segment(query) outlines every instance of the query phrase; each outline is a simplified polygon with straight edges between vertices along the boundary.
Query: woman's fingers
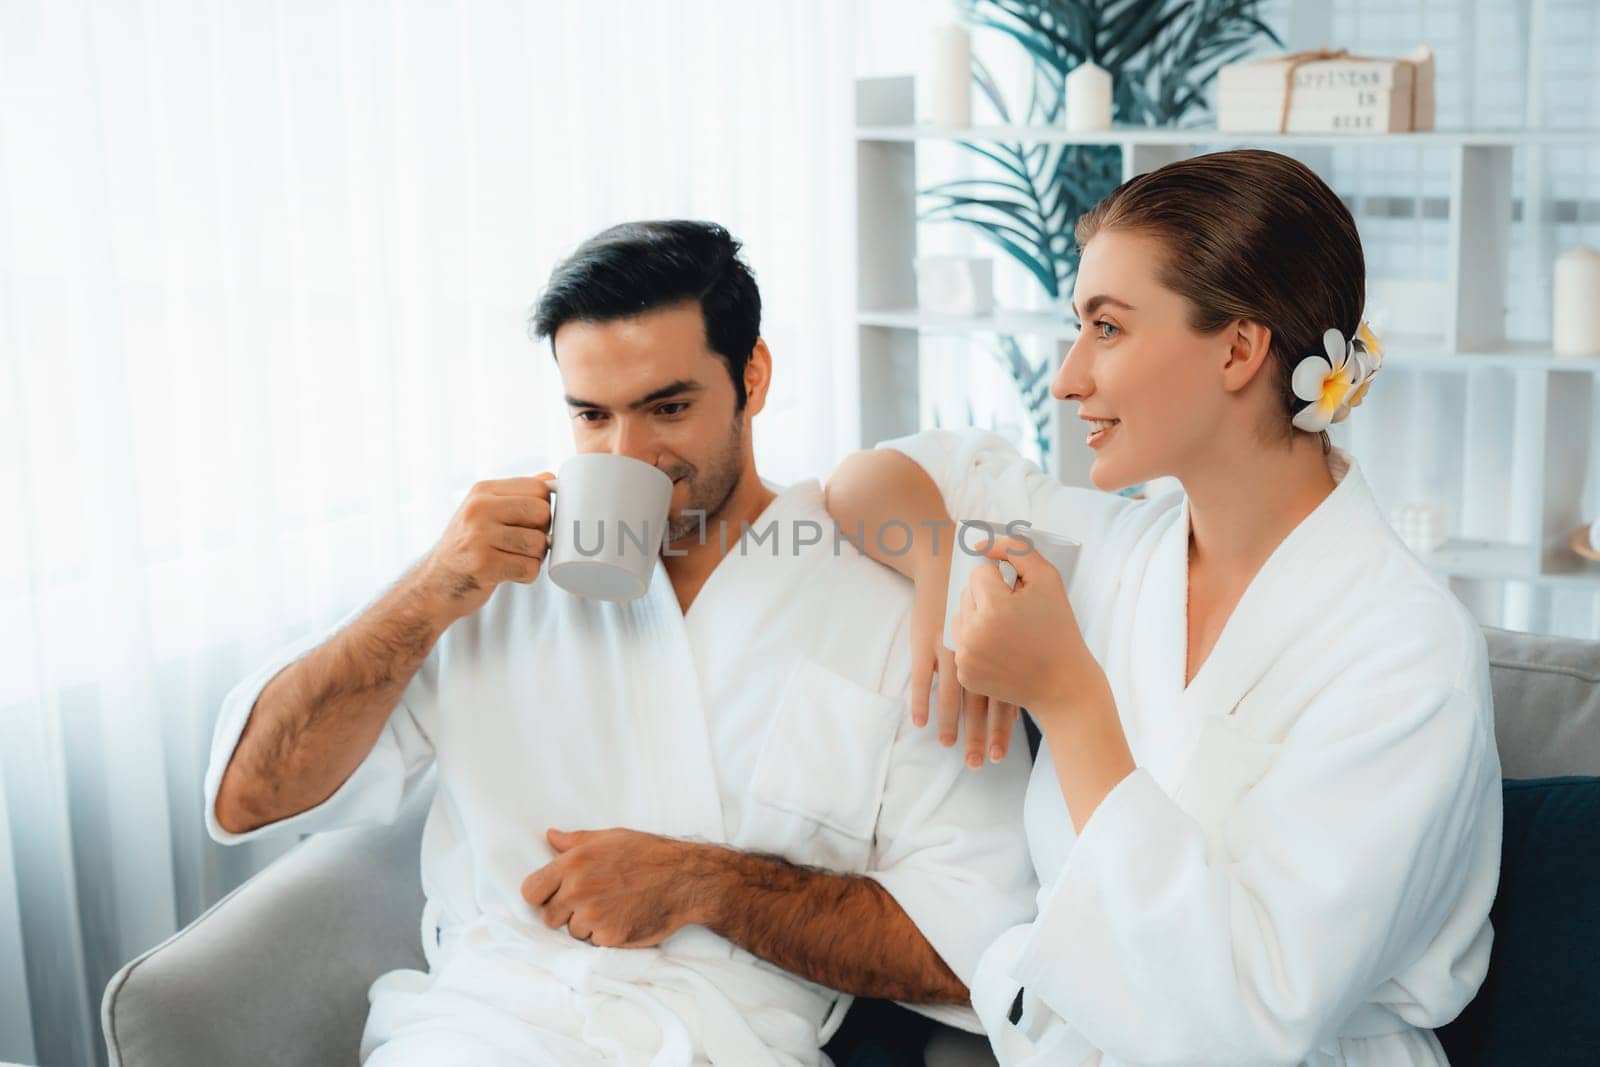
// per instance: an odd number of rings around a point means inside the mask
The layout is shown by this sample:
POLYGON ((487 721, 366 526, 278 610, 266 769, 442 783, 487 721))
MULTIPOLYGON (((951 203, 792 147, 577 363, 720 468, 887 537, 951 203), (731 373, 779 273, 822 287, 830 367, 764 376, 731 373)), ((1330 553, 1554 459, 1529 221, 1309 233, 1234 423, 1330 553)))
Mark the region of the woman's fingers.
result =
MULTIPOLYGON (((941 741, 948 746, 955 744, 959 727, 955 721, 957 715, 964 721, 967 741, 965 759, 970 766, 981 766, 987 699, 963 688, 957 675, 956 658, 954 651, 943 649, 947 656, 948 679, 957 710, 951 714, 952 721, 947 729, 941 716, 941 741)), ((958 644, 962 642, 964 631, 973 611, 973 596, 970 586, 962 594, 961 603, 952 625, 953 633, 958 644)), ((941 658, 941 668, 946 669, 946 660, 941 658)), ((941 714, 945 708, 941 702, 941 714)))
POLYGON ((911 714, 914 727, 925 727, 929 717, 930 694, 936 667, 936 659, 933 652, 916 649, 913 653, 911 676, 911 714))
POLYGON ((946 747, 954 746, 958 737, 962 690, 957 680, 954 653, 941 643, 935 652, 939 679, 938 686, 938 719, 939 741, 946 747))
POLYGON ((965 760, 969 767, 978 768, 982 766, 984 761, 984 746, 987 733, 986 724, 989 713, 990 702, 988 698, 977 693, 968 691, 963 696, 963 727, 966 735, 965 760))
POLYGON ((988 755, 990 762, 999 763, 1006 757, 1013 729, 1018 713, 1017 705, 1005 702, 991 700, 989 704, 988 725, 988 755))
MULTIPOLYGON (((937 653, 942 648, 946 595, 946 586, 941 573, 922 571, 916 576, 911 621, 912 664, 911 681, 911 713, 914 726, 921 728, 928 724, 935 675, 941 671, 937 653)), ((953 674, 949 682, 954 683, 953 674)))

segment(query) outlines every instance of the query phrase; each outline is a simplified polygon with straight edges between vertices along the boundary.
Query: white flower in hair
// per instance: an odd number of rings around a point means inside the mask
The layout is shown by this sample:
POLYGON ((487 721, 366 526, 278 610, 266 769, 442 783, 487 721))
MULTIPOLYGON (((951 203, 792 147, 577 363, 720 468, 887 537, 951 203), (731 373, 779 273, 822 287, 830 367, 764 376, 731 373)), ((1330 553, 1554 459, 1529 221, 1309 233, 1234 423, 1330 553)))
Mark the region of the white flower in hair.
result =
POLYGON ((1294 368, 1291 383, 1294 394, 1309 404, 1293 417, 1292 423, 1297 428, 1314 434, 1347 417, 1351 408, 1359 405, 1364 398, 1371 379, 1382 364, 1383 348, 1369 325, 1362 321, 1354 338, 1347 342, 1339 330, 1330 328, 1322 335, 1326 358, 1321 355, 1308 355, 1294 368))

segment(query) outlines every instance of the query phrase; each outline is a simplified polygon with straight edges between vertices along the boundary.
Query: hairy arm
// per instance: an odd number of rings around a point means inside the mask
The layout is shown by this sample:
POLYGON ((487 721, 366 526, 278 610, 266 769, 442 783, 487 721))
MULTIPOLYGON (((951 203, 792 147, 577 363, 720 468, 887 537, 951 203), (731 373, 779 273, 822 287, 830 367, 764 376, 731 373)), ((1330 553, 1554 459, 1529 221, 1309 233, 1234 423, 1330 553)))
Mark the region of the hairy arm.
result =
POLYGON ((315 649, 277 673, 259 693, 219 784, 215 808, 218 826, 230 833, 242 833, 307 810, 330 798, 357 769, 376 743, 389 717, 440 637, 455 621, 481 609, 502 581, 529 583, 536 579, 548 543, 549 491, 545 475, 475 482, 435 547, 373 605, 315 649))
POLYGON ((951 1003, 968 1001, 968 991, 888 891, 873 879, 797 865, 773 856, 702 846, 707 849, 709 891, 705 896, 704 925, 753 954, 819 984, 849 994, 917 1003, 951 1003))
POLYGON ((219 785, 215 808, 218 824, 231 833, 243 833, 312 808, 334 794, 372 748, 399 699, 451 619, 411 582, 403 580, 350 624, 274 676, 258 696, 219 785))

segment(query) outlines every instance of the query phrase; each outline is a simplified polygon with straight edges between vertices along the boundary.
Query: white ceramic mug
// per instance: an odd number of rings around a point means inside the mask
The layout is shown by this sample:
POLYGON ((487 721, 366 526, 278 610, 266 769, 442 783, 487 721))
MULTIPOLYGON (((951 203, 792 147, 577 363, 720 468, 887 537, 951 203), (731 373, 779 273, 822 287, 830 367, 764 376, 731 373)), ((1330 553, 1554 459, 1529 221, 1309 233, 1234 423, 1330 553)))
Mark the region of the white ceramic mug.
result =
MULTIPOLYGON (((954 650, 953 620, 960 608, 962 597, 975 570, 982 565, 997 566, 1007 585, 1014 587, 1017 575, 1014 567, 1007 561, 992 561, 982 554, 991 540, 1007 536, 1007 524, 978 520, 958 520, 952 546, 943 640, 946 648, 954 650)), ((1069 585, 1082 544, 1070 538, 1034 527, 1017 524, 1011 536, 1024 537, 1033 543, 1033 550, 1054 566, 1061 576, 1064 588, 1069 585)))
POLYGON ((673 484, 671 478, 655 466, 633 458, 609 453, 587 453, 572 457, 561 465, 557 478, 549 481, 552 512, 549 550, 543 569, 557 586, 576 595, 615 603, 635 599, 646 592, 665 535, 673 484))

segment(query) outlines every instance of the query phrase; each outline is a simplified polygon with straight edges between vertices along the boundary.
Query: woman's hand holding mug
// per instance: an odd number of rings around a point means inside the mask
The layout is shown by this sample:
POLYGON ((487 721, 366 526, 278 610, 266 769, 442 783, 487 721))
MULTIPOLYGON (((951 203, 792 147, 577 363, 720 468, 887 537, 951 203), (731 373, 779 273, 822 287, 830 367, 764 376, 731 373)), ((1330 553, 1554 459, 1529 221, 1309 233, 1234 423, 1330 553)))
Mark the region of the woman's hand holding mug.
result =
MULTIPOLYGON (((1011 592, 1024 568, 1035 577, 1035 589, 1028 599, 1030 608, 1037 610, 1046 573, 1055 580, 1063 610, 1069 614, 1064 585, 1074 570, 1081 545, 1072 539, 1020 523, 1007 524, 1006 532, 1022 533, 997 543, 998 523, 971 519, 958 521, 946 571, 937 584, 932 577, 918 579, 918 609, 931 613, 934 596, 942 591, 939 607, 942 626, 932 657, 941 678, 940 723, 942 743, 954 744, 958 720, 966 731, 966 760, 970 767, 981 766, 986 748, 990 760, 997 763, 1006 756, 1020 707, 1031 706, 1016 696, 1025 686, 997 685, 985 659, 977 660, 958 636, 959 617, 978 587, 991 591, 990 601, 1011 592)), ((991 615, 981 633, 983 655, 1005 656, 1008 641, 1048 646, 1060 630, 1049 626, 1035 629, 1003 610, 991 615)), ((926 632, 914 624, 913 639, 918 650, 928 647, 926 632)), ((914 671, 913 709, 924 674, 914 671)), ((1032 662, 1022 673, 1031 679, 1038 664, 1032 662)), ((969 622, 973 611, 966 607, 969 622)))
POLYGON ((988 559, 1008 561, 1016 570, 1016 581, 1009 584, 996 567, 978 567, 962 597, 960 609, 954 621, 957 675, 964 688, 1028 708, 1041 721, 1068 708, 1075 694, 1089 691, 1092 684, 1104 685, 1104 675, 1083 638, 1066 591, 1065 580, 1055 565, 1029 544, 1010 537, 988 546, 988 559))

